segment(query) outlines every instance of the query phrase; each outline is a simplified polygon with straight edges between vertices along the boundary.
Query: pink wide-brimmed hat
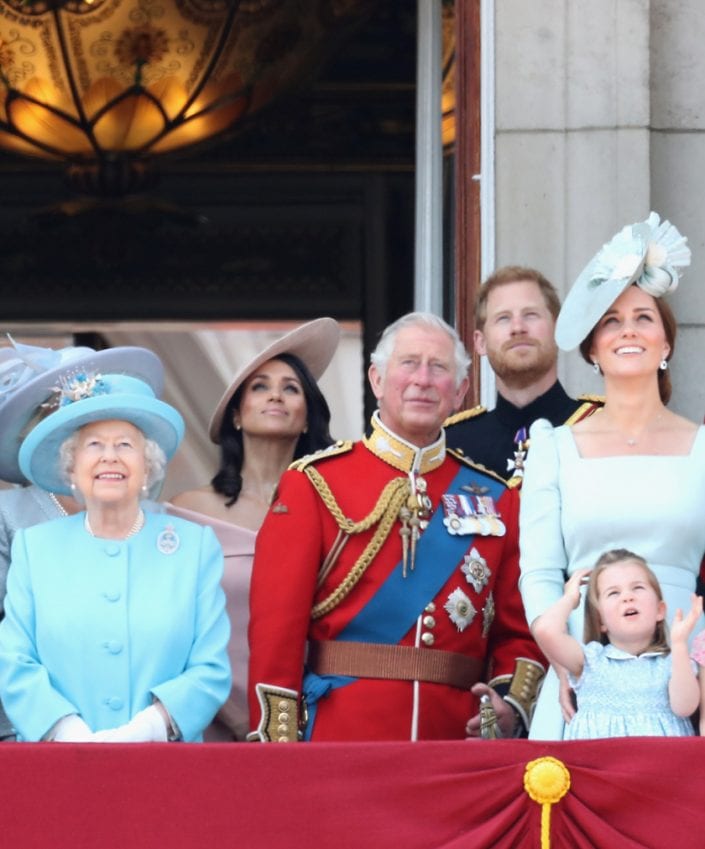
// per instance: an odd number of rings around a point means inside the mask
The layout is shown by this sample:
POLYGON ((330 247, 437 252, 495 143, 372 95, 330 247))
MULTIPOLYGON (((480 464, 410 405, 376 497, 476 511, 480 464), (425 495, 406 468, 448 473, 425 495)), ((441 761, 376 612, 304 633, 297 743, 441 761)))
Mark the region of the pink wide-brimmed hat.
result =
POLYGON ((220 430, 226 407, 233 396, 246 379, 266 362, 284 353, 293 354, 301 360, 317 381, 322 376, 329 364, 337 348, 340 336, 340 327, 337 321, 329 317, 316 319, 298 327, 271 343, 240 369, 220 399, 212 416, 209 426, 209 436, 214 443, 220 443, 220 430))

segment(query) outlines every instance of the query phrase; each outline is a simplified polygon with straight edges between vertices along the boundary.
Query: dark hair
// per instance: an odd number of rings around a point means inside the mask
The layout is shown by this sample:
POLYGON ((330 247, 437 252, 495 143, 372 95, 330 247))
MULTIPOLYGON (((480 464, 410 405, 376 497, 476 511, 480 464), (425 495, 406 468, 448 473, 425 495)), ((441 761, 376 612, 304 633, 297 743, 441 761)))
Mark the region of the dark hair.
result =
MULTIPOLYGON (((330 417, 330 410, 327 402, 316 381, 309 370, 299 357, 289 353, 283 353, 271 358, 284 362, 292 368, 301 382, 307 409, 307 430, 301 433, 295 447, 293 460, 331 445, 334 441, 329 433, 330 417)), ((226 506, 230 506, 237 501, 242 487, 242 478, 241 474, 244 457, 244 450, 242 432, 236 429, 233 423, 234 413, 239 407, 247 380, 244 380, 233 395, 224 412, 219 432, 221 455, 220 466, 218 471, 211 481, 213 489, 227 498, 226 506)))
POLYGON ((560 310, 560 300, 555 288, 542 273, 535 269, 529 267, 509 265, 498 268, 482 283, 477 295, 475 305, 475 321, 477 329, 482 331, 487 319, 487 302, 492 291, 504 285, 520 282, 535 282, 539 288, 547 307, 555 322, 560 310))
MULTIPOLYGON (((654 297, 655 305, 663 323, 666 339, 670 350, 665 360, 669 361, 673 357, 677 332, 677 321, 669 304, 662 297, 654 297)), ((665 406, 672 396, 672 386, 669 371, 660 369, 657 373, 660 399, 665 406)), ((593 365, 593 361, 590 356, 594 335, 597 328, 597 323, 580 344, 579 349, 583 358, 589 365, 593 365)))
MULTIPOLYGON (((584 632, 584 642, 596 641, 605 645, 609 643, 609 636, 602 630, 598 606, 599 599, 597 585, 600 574, 608 567, 618 563, 631 561, 640 566, 643 570, 648 582, 654 591, 659 601, 663 601, 663 595, 658 579, 644 558, 626 549, 616 549, 605 552, 601 555, 590 574, 585 601, 584 632)), ((651 643, 643 650, 666 653, 670 652, 665 619, 656 623, 651 643)))

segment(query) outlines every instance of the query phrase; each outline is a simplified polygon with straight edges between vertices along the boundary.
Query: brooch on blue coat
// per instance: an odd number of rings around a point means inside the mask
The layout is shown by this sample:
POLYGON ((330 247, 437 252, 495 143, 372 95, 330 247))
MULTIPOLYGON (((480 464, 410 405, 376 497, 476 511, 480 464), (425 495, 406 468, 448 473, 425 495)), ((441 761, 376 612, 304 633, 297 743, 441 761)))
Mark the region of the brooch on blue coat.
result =
POLYGON ((159 534, 157 538, 157 548, 159 552, 166 555, 170 555, 176 552, 180 546, 180 539, 173 526, 168 524, 159 534))

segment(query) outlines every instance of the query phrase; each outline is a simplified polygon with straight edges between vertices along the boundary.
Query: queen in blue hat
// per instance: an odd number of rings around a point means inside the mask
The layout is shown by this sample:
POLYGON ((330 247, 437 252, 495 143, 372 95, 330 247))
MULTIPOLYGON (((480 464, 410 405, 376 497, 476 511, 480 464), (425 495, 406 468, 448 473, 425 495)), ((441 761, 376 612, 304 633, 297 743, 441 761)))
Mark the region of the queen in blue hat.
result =
POLYGON ((46 740, 77 742, 140 742, 201 739, 201 734, 229 693, 230 671, 226 650, 229 628, 220 581, 223 555, 212 529, 143 509, 140 501, 159 487, 167 465, 183 437, 184 423, 177 410, 157 398, 151 383, 131 374, 81 371, 60 379, 50 403, 55 411, 32 427, 19 449, 19 469, 30 482, 56 494, 71 494, 86 507, 82 512, 17 531, 13 542, 4 617, 0 627, 0 697, 21 741, 46 740))
MULTIPOLYGON (((57 409, 57 386, 81 373, 119 373, 137 377, 150 385, 158 397, 163 390, 163 369, 161 361, 153 352, 141 347, 125 346, 98 350, 85 346, 68 346, 57 349, 18 342, 8 335, 9 344, 0 349, 0 479, 11 485, 0 493, 0 620, 2 616, 11 544, 17 530, 59 517, 78 513, 83 507, 69 494, 59 494, 29 483, 19 468, 19 451, 21 443, 34 426, 57 409)), ((15 739, 14 730, 0 705, 0 742, 15 739)), ((158 506, 147 502, 144 508, 153 509, 158 506)))

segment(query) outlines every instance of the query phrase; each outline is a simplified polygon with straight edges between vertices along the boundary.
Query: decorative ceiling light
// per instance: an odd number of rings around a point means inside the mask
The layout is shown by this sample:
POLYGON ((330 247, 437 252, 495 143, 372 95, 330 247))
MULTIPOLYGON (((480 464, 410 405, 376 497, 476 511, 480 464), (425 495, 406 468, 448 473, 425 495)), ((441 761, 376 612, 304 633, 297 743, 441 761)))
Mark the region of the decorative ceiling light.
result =
POLYGON ((263 106, 313 68, 333 42, 331 36, 353 20, 369 2, 362 0, 0 0, 0 147, 17 153, 69 162, 69 172, 77 186, 107 194, 122 194, 142 187, 148 179, 150 159, 219 134, 263 106))
POLYGON ((456 25, 454 4, 445 1, 442 7, 442 79, 441 108, 442 112, 441 125, 442 143, 446 152, 452 152, 456 138, 455 114, 456 100, 456 72, 457 64, 455 47, 456 43, 455 31, 456 25))

